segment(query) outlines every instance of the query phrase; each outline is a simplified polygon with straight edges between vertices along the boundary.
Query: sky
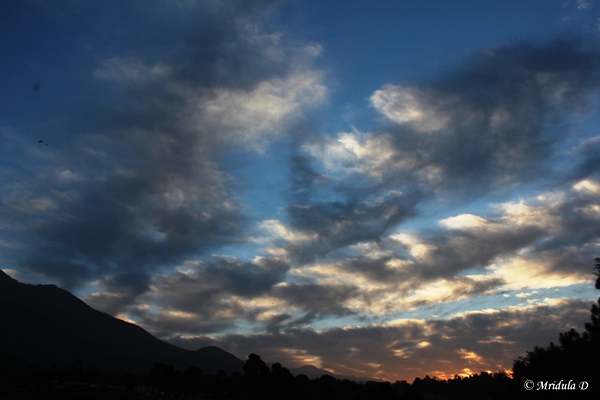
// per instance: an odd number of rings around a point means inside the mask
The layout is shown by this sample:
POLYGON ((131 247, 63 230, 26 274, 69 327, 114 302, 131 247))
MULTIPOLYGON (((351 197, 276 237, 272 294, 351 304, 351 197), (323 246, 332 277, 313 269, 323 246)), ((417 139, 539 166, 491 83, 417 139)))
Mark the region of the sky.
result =
POLYGON ((600 255, 600 2, 578 0, 470 1, 166 0, 136 1, 14 0, 0 6, 0 269, 27 283, 52 283, 71 291, 95 308, 139 325, 161 339, 190 350, 214 344, 245 360, 250 352, 292 368, 309 363, 339 374, 408 381, 427 375, 444 378, 512 368, 513 361, 535 346, 544 346, 572 327, 581 331, 598 292, 593 287, 594 258, 600 255))

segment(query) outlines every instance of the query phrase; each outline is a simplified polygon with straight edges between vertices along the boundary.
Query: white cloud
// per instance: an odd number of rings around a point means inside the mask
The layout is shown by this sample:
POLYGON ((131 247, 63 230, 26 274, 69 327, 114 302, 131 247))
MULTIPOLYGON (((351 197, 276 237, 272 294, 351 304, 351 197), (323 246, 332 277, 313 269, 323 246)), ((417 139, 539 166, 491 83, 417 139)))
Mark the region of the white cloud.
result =
POLYGON ((582 180, 576 183, 573 187, 576 191, 585 193, 586 192, 592 194, 596 194, 600 193, 600 185, 599 183, 592 180, 586 179, 587 180, 582 180))
MULTIPOLYGON (((562 271, 551 271, 547 268, 551 264, 540 255, 536 258, 527 258, 521 255, 517 255, 512 257, 507 257, 507 260, 499 264, 490 266, 487 270, 491 271, 491 276, 501 278, 505 283, 502 288, 505 290, 526 290, 532 288, 543 289, 541 288, 564 287, 587 282, 586 277, 571 273, 567 273, 562 271)), ((516 296, 522 298, 526 297, 527 293, 521 293, 516 296)))
POLYGON ((277 220, 266 220, 261 223, 259 227, 267 231, 276 237, 292 243, 314 240, 318 237, 316 233, 296 231, 290 227, 277 220))
POLYGON ((524 226, 537 226, 542 227, 550 231, 557 229, 560 223, 561 217, 553 212, 553 208, 557 205, 562 204, 562 196, 560 195, 548 195, 544 196, 540 196, 529 204, 523 200, 516 202, 510 202, 499 204, 494 206, 495 210, 503 214, 499 220, 505 228, 524 226), (557 196, 561 198, 560 200, 557 200, 557 196))
POLYGON ((516 294, 515 297, 520 298, 526 298, 532 295, 532 293, 528 293, 523 292, 516 294))
MULTIPOLYGON (((388 166, 396 154, 389 135, 385 134, 366 134, 358 131, 338 133, 337 138, 333 139, 327 139, 323 142, 303 144, 303 149, 318 160, 327 170, 334 172, 356 173, 370 176, 376 178, 381 178, 384 173, 388 171, 388 166)), ((393 168, 400 168, 407 163, 409 159, 398 160, 393 168)))
POLYGON ((425 132, 433 132, 443 130, 450 120, 450 117, 443 112, 432 100, 425 91, 412 87, 406 87, 389 84, 385 84, 383 88, 375 91, 370 98, 371 103, 376 110, 390 120, 399 124, 407 124, 418 131, 425 132))
POLYGON ((451 230, 470 229, 481 228, 486 226, 487 222, 484 218, 471 214, 462 214, 457 216, 444 219, 440 221, 441 224, 451 230))
POLYGON ((56 173, 57 177, 57 179, 61 182, 66 183, 76 181, 80 181, 84 179, 80 174, 69 169, 62 169, 56 173))
POLYGON ((473 363, 480 364, 483 362, 483 358, 474 352, 463 348, 456 351, 462 359, 466 360, 470 363, 469 364, 473 363))
POLYGON ((424 243, 416 236, 404 233, 400 233, 389 236, 389 238, 407 247, 411 255, 417 259, 424 261, 429 259, 432 252, 436 250, 436 246, 429 244, 424 243))
POLYGON ((249 91, 237 89, 215 89, 192 101, 198 111, 190 122, 192 130, 196 126, 203 129, 206 125, 218 127, 223 140, 227 143, 231 140, 244 144, 258 151, 262 151, 264 145, 277 138, 283 134, 287 125, 292 119, 300 117, 303 111, 316 106, 324 102, 327 94, 327 87, 322 83, 323 77, 321 73, 313 71, 292 74, 285 78, 275 78, 261 82, 249 91))

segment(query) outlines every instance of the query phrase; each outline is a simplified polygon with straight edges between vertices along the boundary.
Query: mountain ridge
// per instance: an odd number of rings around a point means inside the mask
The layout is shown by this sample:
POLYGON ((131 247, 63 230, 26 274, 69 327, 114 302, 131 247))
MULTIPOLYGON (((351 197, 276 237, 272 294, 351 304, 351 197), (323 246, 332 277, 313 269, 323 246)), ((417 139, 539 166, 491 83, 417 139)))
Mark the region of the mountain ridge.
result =
POLYGON ((323 375, 328 375, 332 376, 337 379, 344 379, 352 381, 360 382, 375 381, 383 382, 385 380, 367 377, 361 377, 350 375, 337 374, 330 371, 326 369, 320 368, 313 365, 304 365, 299 367, 293 368, 289 368, 290 372, 295 376, 302 374, 306 375, 310 379, 315 379, 320 377, 323 375))
POLYGON ((69 292, 54 285, 34 285, 18 282, 0 269, 0 325, 11 328, 0 330, 0 354, 6 355, 2 359, 9 358, 23 362, 45 365, 68 364, 80 360, 91 366, 109 369, 118 369, 145 372, 155 363, 169 364, 184 370, 194 365, 209 373, 215 373, 222 368, 225 372, 242 371, 243 361, 231 354, 215 346, 194 351, 183 349, 158 339, 139 326, 116 318, 93 308, 69 292))

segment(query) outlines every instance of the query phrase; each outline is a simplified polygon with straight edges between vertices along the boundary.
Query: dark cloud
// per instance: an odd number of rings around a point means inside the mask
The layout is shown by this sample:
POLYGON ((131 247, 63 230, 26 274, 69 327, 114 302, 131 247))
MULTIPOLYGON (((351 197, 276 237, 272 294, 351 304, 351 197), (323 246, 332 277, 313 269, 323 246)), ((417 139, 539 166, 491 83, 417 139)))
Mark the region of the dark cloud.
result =
MULTIPOLYGON (((27 221, 28 252, 15 252, 15 258, 20 266, 41 273, 72 289, 97 278, 104 278, 103 283, 137 295, 147 290, 151 276, 162 268, 174 267, 190 257, 198 257, 226 245, 241 242, 248 224, 233 181, 219 158, 233 148, 255 147, 271 139, 261 131, 250 131, 247 127, 258 121, 264 131, 280 130, 287 115, 266 116, 243 113, 239 104, 259 102, 293 73, 302 73, 303 50, 284 48, 278 35, 260 31, 260 13, 271 1, 243 2, 154 2, 135 12, 130 3, 113 2, 103 5, 102 10, 72 2, 48 11, 47 19, 64 26, 70 18, 97 11, 100 20, 110 19, 114 26, 104 32, 92 24, 81 39, 94 55, 82 61, 80 73, 90 78, 80 90, 88 93, 70 118, 63 118, 50 127, 63 138, 57 152, 47 154, 48 170, 35 172, 38 179, 14 188, 12 195, 4 198, 3 217, 7 222, 27 221), (136 31, 141 23, 153 29, 136 31), (269 80, 266 90, 259 84, 269 80), (130 15, 136 23, 125 19, 130 15), (33 207, 23 207, 28 201, 33 207)), ((289 109, 298 108, 303 100, 296 97, 289 109)))
MULTIPOLYGON (((341 270, 359 274, 374 282, 416 288, 438 279, 454 279, 457 273, 470 269, 482 269, 492 263, 498 256, 506 257, 536 243, 551 234, 552 226, 541 226, 534 224, 514 225, 504 225, 502 219, 488 220, 485 228, 481 229, 447 230, 433 231, 421 238, 422 242, 428 248, 426 256, 414 257, 410 255, 412 245, 388 238, 383 241, 385 225, 391 220, 378 219, 374 213, 357 214, 355 210, 339 221, 329 221, 320 225, 318 229, 322 231, 323 239, 289 248, 292 254, 301 251, 305 251, 314 256, 320 249, 325 248, 330 251, 359 243, 369 243, 383 254, 376 256, 364 256, 344 257, 338 254, 341 259, 334 264, 341 270), (370 227, 383 230, 370 230, 370 227)), ((475 294, 480 291, 465 282, 465 289, 475 294)), ((323 215, 314 220, 314 226, 319 221, 328 221, 323 215)), ((501 285, 501 280, 494 280, 490 285, 501 285)), ((313 211, 308 207, 298 207, 303 208, 302 212, 313 211)))
POLYGON ((164 305, 175 309, 200 313, 204 310, 219 310, 215 300, 225 299, 232 295, 249 298, 255 297, 269 292, 275 284, 284 280, 289 267, 284 261, 263 258, 255 262, 243 262, 228 258, 221 258, 215 261, 203 263, 193 269, 193 273, 179 273, 169 276, 157 277, 155 282, 156 292, 164 305))
MULTIPOLYGON (((64 192, 52 193, 46 198, 50 205, 47 210, 41 210, 38 223, 27 233, 36 245, 34 250, 21 256, 23 265, 72 284, 98 274, 110 273, 122 285, 139 285, 144 288, 150 272, 161 266, 182 260, 185 256, 232 242, 244 221, 238 207, 226 207, 215 202, 223 197, 218 178, 209 186, 193 189, 177 186, 193 181, 197 171, 182 169, 179 174, 172 165, 162 170, 155 169, 155 174, 137 170, 125 173, 117 171, 105 171, 112 175, 101 181, 93 179, 74 185, 64 192)), ((199 180, 207 181, 211 170, 200 171, 199 180)), ((169 165, 169 158, 158 158, 169 165)), ((37 210, 22 210, 21 214, 37 210)))
POLYGON ((389 265, 396 258, 392 255, 387 255, 377 258, 357 257, 341 260, 338 264, 341 269, 345 269, 349 271, 361 274, 375 281, 382 282, 396 282, 407 278, 408 275, 389 265))
MULTIPOLYGON (((454 200, 469 201, 494 192, 507 192, 543 174, 550 179, 549 164, 554 155, 555 145, 569 138, 560 123, 570 116, 588 110, 589 96, 599 83, 598 54, 588 50, 578 41, 559 40, 548 43, 535 45, 518 43, 485 50, 468 59, 463 66, 425 85, 415 87, 388 85, 373 94, 371 101, 376 109, 396 123, 360 139, 357 134, 345 134, 357 140, 352 146, 363 146, 358 154, 352 147, 341 148, 342 139, 313 138, 307 141, 310 155, 292 158, 292 204, 287 209, 292 227, 300 231, 316 234, 318 239, 284 246, 301 264, 361 242, 380 241, 386 232, 418 214, 419 207, 426 201, 446 202, 454 200), (345 168, 327 170, 340 154, 346 154, 339 162, 345 168)), ((497 255, 509 254, 534 243, 549 232, 543 228, 533 225, 510 230, 489 231, 482 235, 472 232, 434 234, 425 241, 435 247, 429 260, 417 262, 409 274, 431 279, 442 276, 451 276, 461 270, 488 265, 497 255)), ((375 279, 385 277, 385 265, 352 262, 347 267, 357 269, 373 268, 371 273, 375 279)))
MULTIPOLYGON (((265 324, 265 331, 269 333, 277 333, 281 330, 289 326, 290 319, 292 320, 293 316, 287 313, 282 313, 284 314, 279 314, 272 317, 267 320, 265 324)), ((292 324, 296 323, 292 321, 292 324)))
POLYGON ((597 136, 590 139, 584 140, 568 155, 572 164, 573 159, 577 159, 576 166, 573 170, 569 169, 568 181, 573 182, 588 178, 598 179, 598 171, 600 171, 600 138, 597 136))
POLYGON ((343 305, 348 300, 361 295, 356 287, 340 285, 316 284, 308 283, 302 284, 288 283, 284 285, 276 287, 273 291, 273 295, 283 300, 291 306, 301 308, 305 313, 304 317, 294 322, 300 325, 308 323, 317 317, 320 319, 326 316, 341 316, 354 313, 350 309, 343 305))
MULTIPOLYGON (((519 254, 533 264, 543 262, 547 273, 557 272, 562 275, 588 276, 590 269, 590 260, 594 259, 596 252, 594 241, 600 234, 598 227, 598 214, 593 211, 597 200, 595 192, 576 191, 572 189, 567 192, 548 193, 546 201, 532 201, 523 215, 504 214, 497 218, 485 220, 484 227, 456 229, 441 231, 426 235, 422 239, 430 248, 425 259, 414 259, 414 263, 402 270, 406 277, 419 277, 426 280, 441 278, 449 278, 467 269, 485 267, 503 258, 509 258, 519 254)), ((378 263, 380 274, 380 278, 391 279, 394 271, 378 263), (385 271, 389 273, 381 275, 385 271)))
POLYGON ((406 171, 395 171, 393 160, 388 164, 391 176, 397 174, 400 179, 418 180, 418 171, 433 167, 439 176, 429 183, 453 193, 463 192, 480 195, 492 190, 503 189, 536 178, 547 166, 546 162, 553 152, 553 145, 567 136, 558 123, 571 112, 579 113, 589 108, 589 95, 599 84, 598 53, 586 49, 577 41, 559 40, 547 44, 535 45, 520 43, 488 49, 472 57, 460 68, 426 85, 419 87, 385 86, 370 98, 377 109, 394 121, 401 123, 401 127, 390 126, 386 131, 392 134, 399 158, 413 158, 412 174, 406 175, 406 171))
POLYGON ((145 327, 151 331, 153 335, 163 338, 170 337, 175 331, 179 334, 209 334, 220 333, 235 330, 236 326, 235 318, 243 316, 244 312, 243 307, 230 307, 226 310, 229 312, 229 318, 217 319, 204 319, 201 314, 173 312, 163 312, 154 314, 141 311, 132 310, 128 312, 134 316, 138 324, 145 327))
POLYGON ((313 183, 322 183, 324 178, 313 168, 309 159, 305 156, 296 155, 291 158, 290 179, 291 183, 290 196, 291 199, 299 204, 304 205, 310 204, 313 188, 313 183))
POLYGON ((491 278, 479 281, 466 277, 457 277, 456 279, 459 283, 456 289, 454 289, 452 294, 451 299, 458 299, 467 297, 469 298, 488 293, 504 284, 504 280, 497 278, 491 278))
POLYGON ((490 264, 496 257, 501 255, 506 256, 524 248, 543 237, 544 230, 534 226, 527 226, 514 229, 486 232, 471 232, 449 233, 442 235, 436 235, 428 239, 427 243, 434 246, 426 260, 418 260, 411 266, 409 276, 420 276, 426 279, 434 279, 442 277, 451 277, 464 270, 472 268, 482 268, 490 264))
MULTIPOLYGON (((125 306, 131 305, 136 303, 136 296, 130 293, 124 292, 119 293, 97 292, 86 297, 85 302, 93 308, 102 310, 110 315, 116 316, 123 312, 125 306)), ((111 286, 118 289, 118 285, 111 285, 109 281, 105 286, 111 286)))
POLYGON ((206 333, 215 332, 234 327, 239 319, 255 320, 258 312, 243 302, 270 293, 275 285, 283 281, 289 268, 285 262, 275 259, 260 259, 255 262, 242 262, 233 258, 221 257, 207 262, 188 264, 184 272, 177 272, 167 275, 156 275, 148 284, 152 289, 137 297, 124 295, 118 284, 114 280, 118 279, 118 275, 104 280, 101 285, 108 291, 94 293, 87 297, 90 303, 113 313, 126 311, 144 326, 158 336, 169 336, 171 332, 206 333), (155 304, 154 309, 148 310, 148 304, 155 304))
POLYGON ((316 320, 353 314, 343 303, 359 295, 358 288, 339 285, 295 284, 287 283, 281 284, 289 267, 282 261, 263 259, 256 263, 245 263, 226 258, 196 267, 193 273, 179 273, 169 276, 158 277, 154 279, 152 301, 160 304, 165 313, 153 315, 143 308, 133 312, 145 321, 143 325, 156 332, 181 332, 200 332, 234 325, 236 320, 243 319, 263 324, 267 331, 289 330, 297 326, 305 326, 316 320), (263 296, 274 301, 270 307, 265 299, 260 306, 250 306, 246 303, 242 303, 240 299, 250 301, 263 296), (282 303, 299 311, 299 315, 278 312, 282 303), (258 320, 258 314, 265 311, 275 313, 270 318, 258 320), (187 314, 183 316, 168 310, 176 310, 187 314))
POLYGON ((369 326, 318 331, 308 328, 288 330, 285 334, 273 333, 240 335, 236 334, 225 335, 215 340, 200 336, 192 339, 172 338, 172 342, 189 349, 195 349, 208 343, 218 345, 242 358, 253 352, 261 355, 262 359, 292 367, 311 364, 332 370, 339 374, 378 377, 391 380, 404 379, 411 381, 416 377, 433 376, 445 373, 462 373, 466 367, 473 373, 487 370, 494 371, 511 368, 514 360, 535 346, 557 341, 559 332, 565 331, 573 327, 580 330, 589 316, 588 308, 592 303, 579 300, 564 300, 553 306, 542 305, 520 310, 516 309, 471 313, 442 320, 405 320, 389 326, 369 326))
POLYGON ((299 230, 317 234, 317 239, 302 245, 292 245, 288 247, 288 251, 301 262, 313 261, 316 257, 326 255, 338 249, 364 241, 379 240, 388 229, 415 215, 415 208, 419 196, 415 194, 406 195, 400 192, 381 193, 381 196, 366 190, 360 194, 352 193, 344 200, 326 201, 314 201, 308 205, 296 204, 289 206, 287 210, 293 227, 299 230))

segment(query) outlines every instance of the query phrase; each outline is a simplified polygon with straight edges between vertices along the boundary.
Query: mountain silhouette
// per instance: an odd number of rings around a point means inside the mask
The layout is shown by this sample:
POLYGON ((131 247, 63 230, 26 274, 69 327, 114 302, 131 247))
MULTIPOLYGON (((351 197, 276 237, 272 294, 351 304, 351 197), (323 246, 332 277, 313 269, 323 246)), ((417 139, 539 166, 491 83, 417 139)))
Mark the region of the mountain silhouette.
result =
POLYGON ((358 382, 378 381, 383 382, 384 380, 376 378, 368 377, 361 377, 357 376, 340 374, 336 374, 328 370, 316 367, 312 365, 305 365, 295 368, 289 368, 290 372, 295 376, 302 374, 307 376, 310 379, 315 379, 320 377, 323 375, 329 375, 337 379, 344 380, 342 379, 358 382))
POLYGON ((215 346, 206 347, 195 351, 185 350, 156 338, 139 326, 118 319, 92 308, 69 292, 54 285, 35 285, 20 283, 0 269, 0 358, 0 365, 36 364, 48 366, 81 364, 86 367, 96 367, 105 369, 138 372, 147 372, 154 363, 168 364, 183 370, 195 365, 207 373, 215 373, 221 369, 228 373, 241 370, 244 362, 233 355, 215 346))

